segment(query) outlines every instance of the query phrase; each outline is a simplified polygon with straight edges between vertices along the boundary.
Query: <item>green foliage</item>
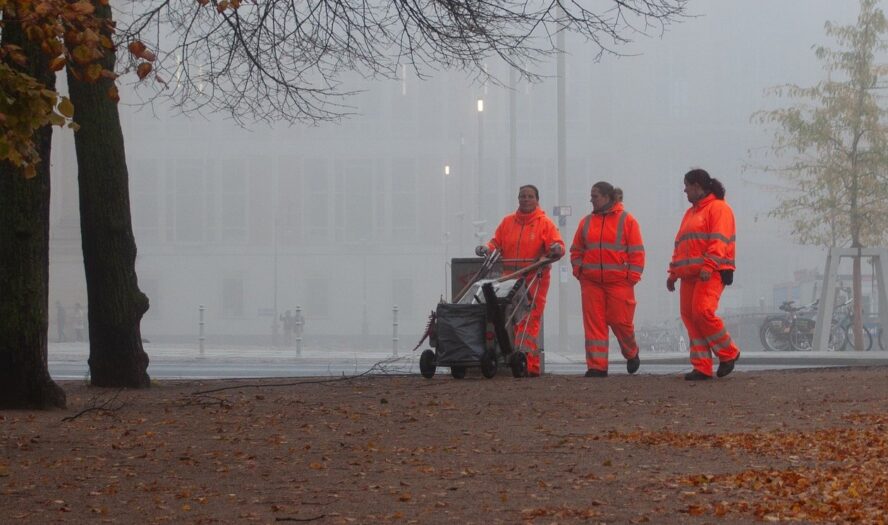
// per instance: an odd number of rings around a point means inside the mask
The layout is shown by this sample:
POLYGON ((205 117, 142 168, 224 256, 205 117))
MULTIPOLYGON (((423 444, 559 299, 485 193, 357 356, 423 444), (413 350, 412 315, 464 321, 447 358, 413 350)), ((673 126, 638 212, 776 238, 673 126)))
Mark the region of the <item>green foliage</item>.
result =
POLYGON ((788 220, 793 224, 793 234, 801 243, 829 246, 854 246, 875 245, 888 240, 888 113, 881 90, 885 88, 884 79, 888 65, 877 61, 888 47, 884 38, 888 23, 876 0, 860 0, 860 12, 856 26, 839 26, 826 22, 825 33, 836 40, 840 48, 815 47, 815 54, 822 62, 828 78, 812 87, 788 85, 771 88, 772 95, 792 99, 795 104, 789 107, 756 113, 752 120, 777 127, 770 150, 779 164, 764 167, 766 172, 775 173, 789 183, 789 188, 780 197, 780 206, 771 212, 772 216, 788 220))

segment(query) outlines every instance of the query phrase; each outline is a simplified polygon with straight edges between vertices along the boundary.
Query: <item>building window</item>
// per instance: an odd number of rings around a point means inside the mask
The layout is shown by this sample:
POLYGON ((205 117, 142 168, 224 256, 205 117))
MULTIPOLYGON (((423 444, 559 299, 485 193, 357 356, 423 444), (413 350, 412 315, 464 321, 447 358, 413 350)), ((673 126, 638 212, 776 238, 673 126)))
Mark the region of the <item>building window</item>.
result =
POLYGON ((307 316, 320 317, 325 317, 329 316, 330 308, 330 285, 329 280, 321 278, 311 278, 306 280, 306 302, 304 310, 307 316))
POLYGON ((243 317, 244 307, 244 291, 243 280, 240 278, 225 278, 222 283, 222 297, 221 312, 223 318, 238 318, 243 317))
POLYGON ((172 183, 175 189, 171 197, 175 203, 174 207, 175 215, 173 223, 175 240, 179 242, 198 242, 203 241, 204 221, 205 214, 203 170, 201 162, 196 160, 180 160, 176 165, 172 183))
POLYGON ((358 159, 346 161, 337 180, 337 211, 343 215, 337 217, 337 230, 341 227, 344 240, 351 242, 369 242, 373 237, 373 165, 371 160, 362 160, 358 159))
POLYGON ((302 189, 301 178, 296 170, 299 163, 299 159, 282 157, 280 161, 281 171, 279 175, 277 196, 278 202, 277 206, 278 224, 278 242, 283 245, 290 246, 299 244, 302 239, 302 207, 299 198, 303 193, 302 189))
POLYGON ((392 176, 392 233, 395 241, 411 241, 415 240, 417 229, 416 183, 415 164, 412 159, 400 159, 393 161, 392 176))
POLYGON ((132 175, 130 179, 130 187, 134 234, 139 242, 156 242, 160 240, 160 205, 161 201, 160 184, 160 179, 157 173, 157 163, 153 160, 140 160, 132 164, 132 175))
POLYGON ((158 279, 152 278, 144 278, 140 277, 138 285, 141 290, 149 299, 149 308, 142 318, 146 319, 157 319, 161 318, 161 304, 158 279))
POLYGON ((306 237, 309 242, 324 242, 329 240, 328 222, 329 202, 329 175, 326 162, 318 159, 308 159, 306 163, 306 172, 305 176, 306 186, 304 208, 306 212, 305 220, 306 224, 306 237))
POLYGON ((393 305, 398 307, 399 316, 403 318, 409 318, 415 316, 415 309, 413 300, 414 296, 413 289, 413 280, 408 278, 396 278, 392 280, 393 292, 393 305))
POLYGON ((247 234, 247 207, 246 200, 247 187, 242 162, 233 161, 225 163, 222 170, 221 205, 221 236, 223 242, 242 242, 246 240, 247 234))

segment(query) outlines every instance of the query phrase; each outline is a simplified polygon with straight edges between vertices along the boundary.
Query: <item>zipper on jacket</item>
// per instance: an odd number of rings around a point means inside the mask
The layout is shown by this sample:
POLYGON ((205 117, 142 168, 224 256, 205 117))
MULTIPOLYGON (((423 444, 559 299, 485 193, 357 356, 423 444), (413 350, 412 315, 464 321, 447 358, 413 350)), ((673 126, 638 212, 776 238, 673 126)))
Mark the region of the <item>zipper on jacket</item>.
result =
POLYGON ((520 258, 520 245, 523 235, 523 230, 525 225, 522 221, 521 226, 521 227, 519 231, 519 235, 518 240, 516 247, 516 258, 520 258))
POLYGON ((603 258, 601 255, 602 250, 603 232, 603 228, 605 221, 605 217, 606 213, 601 215, 602 223, 600 228, 599 237, 599 248, 600 256, 599 254, 600 259, 599 263, 600 267, 601 282, 604 281, 603 277, 604 275, 603 258))

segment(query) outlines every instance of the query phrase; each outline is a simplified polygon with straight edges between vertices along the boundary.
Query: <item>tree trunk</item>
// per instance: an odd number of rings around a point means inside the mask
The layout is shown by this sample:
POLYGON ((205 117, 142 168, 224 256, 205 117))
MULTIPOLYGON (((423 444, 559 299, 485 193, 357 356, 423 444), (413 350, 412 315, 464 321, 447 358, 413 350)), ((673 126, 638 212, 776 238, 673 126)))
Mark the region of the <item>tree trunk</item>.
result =
MULTIPOLYGON (((151 386, 147 370, 149 359, 143 348, 140 331, 141 318, 148 308, 148 299, 139 289, 135 270, 136 248, 132 227, 124 143, 116 101, 108 96, 114 81, 102 78, 94 84, 78 80, 69 69, 67 74, 70 96, 75 108, 74 120, 81 127, 75 134, 75 141, 78 172, 82 245, 87 286, 90 351, 89 364, 92 386, 142 388, 151 386)), ((111 20, 111 7, 94 1, 95 16, 111 20)), ((112 51, 101 62, 106 69, 113 70, 117 57, 112 51)))
POLYGON ((858 350, 866 350, 863 335, 862 308, 862 278, 861 257, 857 254, 853 259, 852 282, 853 297, 852 308, 852 335, 854 342, 854 348, 858 350))
MULTIPOLYGON (((42 160, 33 179, 25 179, 21 171, 7 163, 0 163, 0 408, 18 408, 45 409, 66 406, 66 394, 50 377, 47 364, 49 229, 51 126, 45 126, 34 135, 34 142, 42 160)), ((27 41, 19 25, 12 20, 4 20, 1 43, 21 46, 28 59, 28 68, 13 67, 30 75, 50 89, 55 89, 55 76, 49 70, 40 49, 27 41)))

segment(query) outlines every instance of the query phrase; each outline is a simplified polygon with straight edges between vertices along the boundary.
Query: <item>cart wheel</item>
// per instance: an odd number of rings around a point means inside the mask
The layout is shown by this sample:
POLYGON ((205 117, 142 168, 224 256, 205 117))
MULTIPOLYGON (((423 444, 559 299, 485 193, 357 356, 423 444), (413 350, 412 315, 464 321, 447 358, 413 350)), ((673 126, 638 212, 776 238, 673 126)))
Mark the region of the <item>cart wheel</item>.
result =
POLYGON ((496 375, 498 366, 495 352, 489 348, 483 354, 480 361, 481 371, 483 376, 488 379, 492 378, 496 375))
POLYGON ((466 375, 467 369, 465 366, 451 366, 451 374, 453 378, 458 379, 464 379, 466 375))
POLYGON ((510 366, 513 377, 518 378, 527 376, 527 364, 526 355, 522 352, 518 351, 513 353, 510 359, 510 366))
POLYGON ((434 351, 427 349, 422 352, 419 363, 420 372, 423 377, 430 379, 435 375, 436 367, 436 360, 434 351))

